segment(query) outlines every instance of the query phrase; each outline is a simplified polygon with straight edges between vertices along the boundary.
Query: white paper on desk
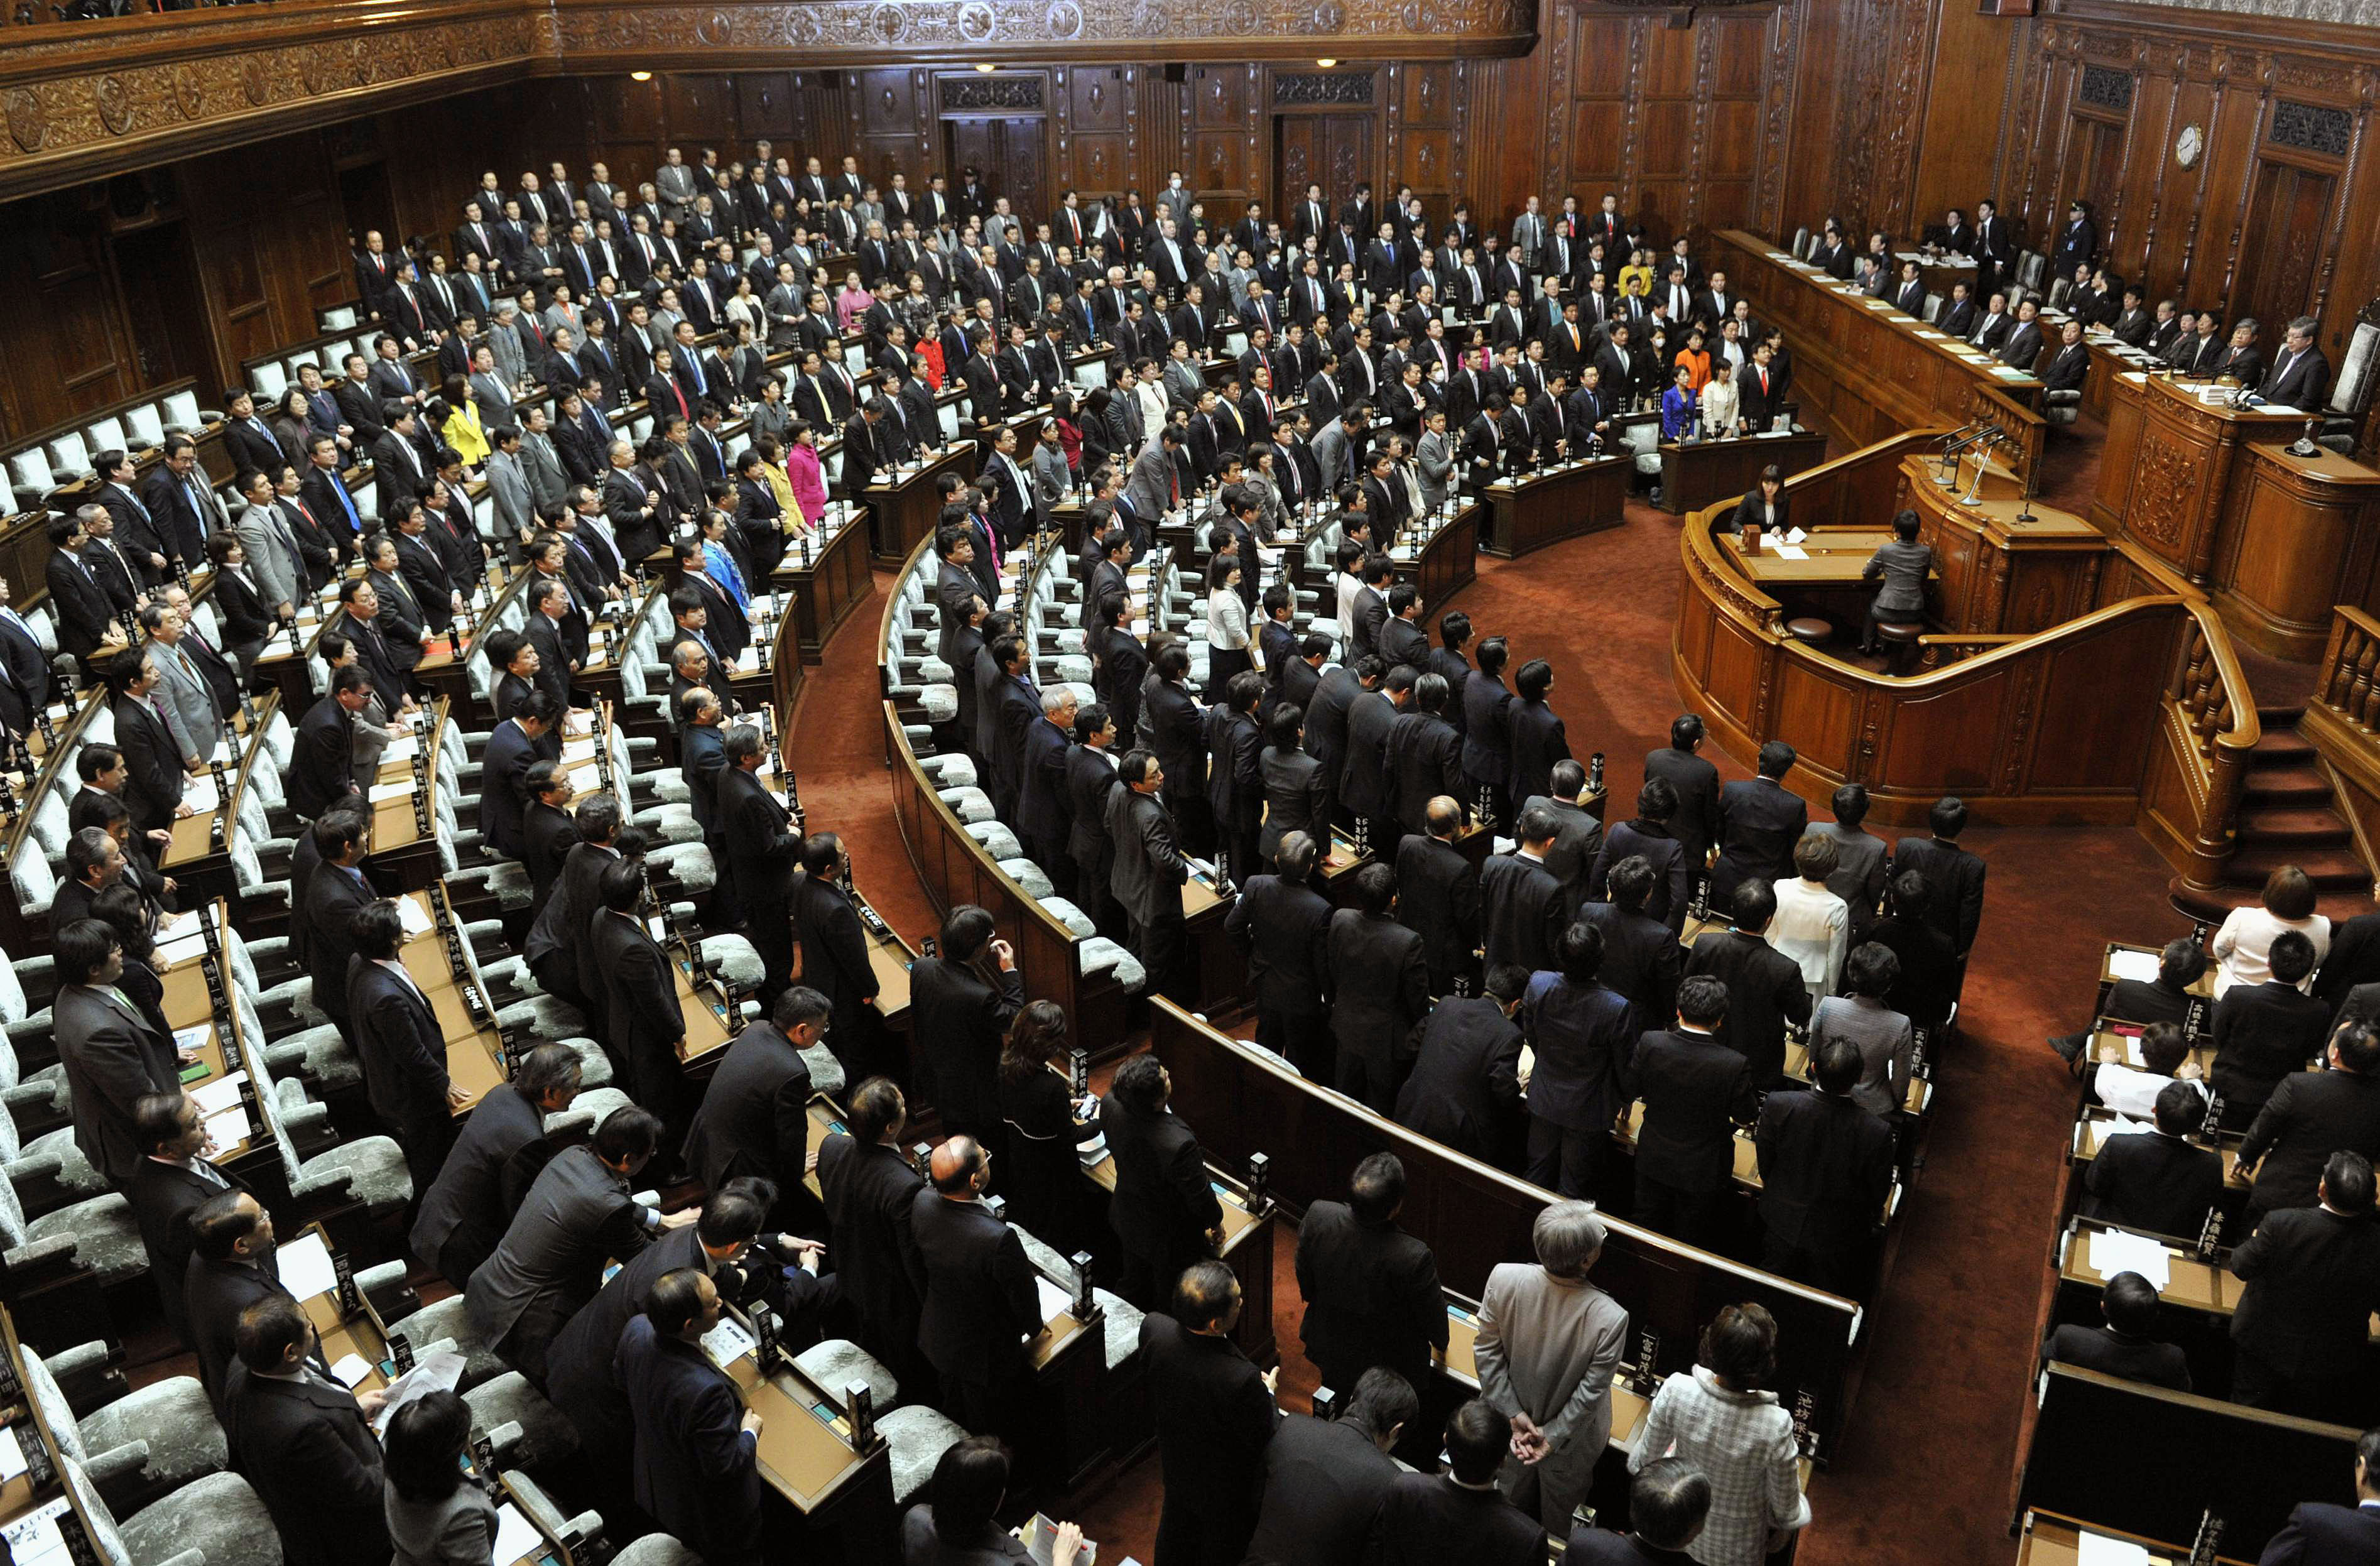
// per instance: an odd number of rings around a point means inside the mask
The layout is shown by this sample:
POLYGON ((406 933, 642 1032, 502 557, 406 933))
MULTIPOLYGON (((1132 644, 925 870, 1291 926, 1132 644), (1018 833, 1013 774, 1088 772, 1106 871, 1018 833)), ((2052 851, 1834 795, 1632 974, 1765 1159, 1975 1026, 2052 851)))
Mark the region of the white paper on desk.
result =
POLYGON ((212 1023, 208 1023, 175 1029, 173 1036, 176 1051, 193 1051, 202 1049, 213 1030, 212 1023))
POLYGON ((715 1364, 724 1367, 756 1350, 757 1342, 753 1336, 734 1317, 722 1317, 720 1323, 700 1338, 701 1345, 715 1364))
POLYGON ((747 674, 758 672, 759 664, 759 652, 757 646, 747 646, 735 661, 735 668, 737 673, 747 674))
POLYGON ((1071 1298, 1045 1276, 1036 1273, 1035 1281, 1040 1317, 1045 1323, 1068 1311, 1071 1298))
POLYGON ((368 790, 368 801, 373 805, 407 798, 416 792, 416 783, 408 776, 396 781, 388 783, 376 783, 368 790))
POLYGON ((400 914, 405 938, 411 939, 430 932, 436 928, 434 917, 416 896, 407 896, 396 900, 400 914))
POLYGON ((391 1419, 401 1408, 433 1391, 453 1391, 457 1388, 467 1362, 457 1351, 441 1350, 419 1354, 413 1368, 399 1376, 386 1386, 386 1401, 371 1426, 376 1435, 383 1435, 391 1419))
POLYGON ((2302 416, 2303 410, 2292 406, 2269 403, 2259 404, 2254 411, 2265 414, 2285 416, 2302 416))
POLYGON ((202 814, 215 809, 220 802, 212 776, 192 777, 187 780, 181 803, 188 806, 193 814, 202 814))
POLYGON ((207 1137, 218 1151, 236 1147, 247 1140, 251 1131, 244 1110, 236 1105, 231 1109, 204 1118, 203 1124, 207 1137))
POLYGON ((1998 377, 2008 380, 2031 379, 2030 372, 2010 367, 2002 366, 1994 368, 1993 372, 1998 377))
POLYGON ((2119 378, 2130 383, 2138 384, 2144 383, 2147 378, 2146 371, 2131 371, 2120 374, 2119 378))
POLYGON ((1937 341, 1942 341, 1947 340, 1946 334, 1938 332, 1925 328, 1920 328, 1913 334, 1923 339, 1937 341))
POLYGON ((542 1558, 551 1549, 548 1541, 530 1521, 512 1502, 506 1501, 497 1507, 498 1528, 490 1559, 499 1566, 511 1566, 523 1560, 542 1558))
POLYGON ((2105 1280, 2125 1271, 2137 1272, 2161 1293, 2169 1283, 2171 1252, 2155 1239, 2118 1231, 2095 1231, 2089 1235, 2087 1264, 2105 1280))
POLYGON ((36 1509, 0 1528, 0 1544, 4 1544, 15 1566, 66 1566, 72 1560, 61 1531, 61 1519, 71 1511, 71 1497, 62 1493, 36 1509))
POLYGON ((331 1293, 336 1288, 336 1275, 328 1249, 320 1233, 307 1233, 278 1247, 275 1254, 276 1272, 284 1287, 296 1300, 303 1301, 331 1293))
POLYGON ((566 764, 592 760, 597 755, 597 742, 590 736, 569 741, 563 747, 561 759, 566 764))
POLYGON ((351 1391, 371 1374, 373 1366, 360 1356, 350 1353, 331 1366, 331 1375, 351 1391))
POLYGON ((2109 953, 2107 965, 2109 974, 2117 979, 2131 979, 2142 982, 2153 982, 2159 974, 2159 953, 2152 952, 2120 949, 2109 953))
POLYGON ((2148 1134, 2154 1132, 2155 1128, 2153 1123, 2130 1119, 2119 1115, 2111 1122, 2103 1123, 2099 1141, 2104 1144, 2107 1139, 2117 1135, 2148 1134))
POLYGON ((1807 551, 1793 545, 1781 543, 1777 547, 1776 553, 1780 560, 1803 561, 1808 559, 1807 551))
POLYGON ((246 1072, 233 1072, 191 1089, 188 1095, 199 1108, 202 1115, 209 1118, 237 1109, 239 1103, 238 1087, 248 1080, 246 1072))
POLYGON ((2143 1546, 2083 1530, 2077 1533, 2077 1566, 2146 1566, 2151 1559, 2150 1551, 2143 1546))
POLYGON ((1809 535, 1798 526, 1789 528, 1783 541, 1787 544, 1797 545, 1804 542, 1809 535))
POLYGON ((24 1455, 18 1428, 12 1426, 0 1431, 0 1485, 27 1472, 28 1463, 24 1455))
POLYGON ((1103 1133, 1086 1143, 1077 1143, 1078 1159, 1086 1169, 1095 1168, 1109 1156, 1103 1133))

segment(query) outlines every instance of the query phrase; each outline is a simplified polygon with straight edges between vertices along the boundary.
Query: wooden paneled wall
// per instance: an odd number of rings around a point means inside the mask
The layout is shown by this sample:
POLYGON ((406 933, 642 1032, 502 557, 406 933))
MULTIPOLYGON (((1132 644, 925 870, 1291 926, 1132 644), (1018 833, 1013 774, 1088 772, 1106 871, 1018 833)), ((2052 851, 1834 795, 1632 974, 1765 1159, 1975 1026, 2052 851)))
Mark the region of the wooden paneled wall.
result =
POLYGON ((2066 201, 2080 195, 2095 204, 2103 249, 2126 278, 2145 278, 2155 295, 2263 318, 2268 351, 2287 318, 2308 312, 2322 320, 2322 343, 2336 366, 2357 311, 2380 293, 2380 175, 2369 140, 2374 96, 2380 93, 2380 31, 2244 15, 2154 9, 2106 0, 2063 0, 2030 33, 2017 95, 2022 104, 1999 184, 2037 233, 2062 221, 2066 201), (2176 153, 2177 140, 2195 127, 2204 149, 2187 166, 2176 153))

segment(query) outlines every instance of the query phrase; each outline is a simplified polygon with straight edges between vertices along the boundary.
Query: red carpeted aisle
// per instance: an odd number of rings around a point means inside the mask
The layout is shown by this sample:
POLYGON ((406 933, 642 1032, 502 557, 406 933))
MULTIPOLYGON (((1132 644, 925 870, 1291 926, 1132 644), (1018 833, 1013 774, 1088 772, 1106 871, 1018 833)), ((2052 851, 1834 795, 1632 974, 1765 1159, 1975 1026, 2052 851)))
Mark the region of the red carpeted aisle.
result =
MULTIPOLYGON (((2100 941, 2111 936, 2158 942, 2184 929, 2164 900, 2165 867, 2130 829, 1972 831, 1967 841, 1991 869, 1960 1048, 1941 1065, 1941 1103, 1888 1287, 1865 1318, 1869 1354, 1850 1435, 1813 1490, 1816 1521, 1802 1549, 1807 1566, 1901 1562, 1932 1566, 2006 1566, 2014 1547, 2007 1533, 2010 1480, 2046 1293, 2055 1188, 2077 1091, 2043 1038, 2086 1022, 2100 941)), ((1645 750, 1663 742, 1679 705, 1670 674, 1670 637, 1678 585, 1677 520, 1633 504, 1625 525, 1509 564, 1483 560, 1478 582, 1455 600, 1481 629, 1512 639, 1514 663, 1544 656, 1558 672, 1553 698, 1576 754, 1605 750, 1616 810, 1629 808, 1645 750)), ((872 643, 881 594, 856 613, 806 687, 796 716, 804 802, 813 828, 841 831, 852 844, 860 885, 913 940, 931 920, 886 804, 872 643)), ((1152 1460, 1081 1510, 1106 1559, 1149 1558, 1159 1489, 1152 1460)), ((1299 1407, 1314 1378, 1296 1353, 1298 1314, 1284 1231, 1279 1309, 1285 1403, 1299 1407)), ((1735 758, 1713 757, 1728 777, 1748 775, 1735 758)))

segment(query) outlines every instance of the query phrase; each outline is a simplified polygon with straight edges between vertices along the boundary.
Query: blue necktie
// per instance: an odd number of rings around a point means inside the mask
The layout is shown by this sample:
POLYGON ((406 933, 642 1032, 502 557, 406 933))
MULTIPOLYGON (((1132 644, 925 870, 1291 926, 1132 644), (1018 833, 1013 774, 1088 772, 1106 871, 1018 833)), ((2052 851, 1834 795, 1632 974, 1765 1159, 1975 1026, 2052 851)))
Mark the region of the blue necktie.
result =
POLYGON ((359 534, 362 530, 360 518, 354 505, 344 481, 334 472, 331 476, 331 485, 350 525, 351 534, 359 534))

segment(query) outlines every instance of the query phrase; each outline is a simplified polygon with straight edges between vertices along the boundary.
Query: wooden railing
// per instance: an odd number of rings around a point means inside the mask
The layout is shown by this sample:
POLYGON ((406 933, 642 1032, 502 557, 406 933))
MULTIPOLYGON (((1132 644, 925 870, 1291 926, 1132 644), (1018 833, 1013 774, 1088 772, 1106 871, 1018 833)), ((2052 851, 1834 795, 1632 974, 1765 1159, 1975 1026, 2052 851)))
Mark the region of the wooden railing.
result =
POLYGON ((2190 622, 2165 692, 2158 730, 2141 792, 2140 829, 2176 868, 2185 889, 2212 894, 2236 845, 2237 818, 2251 754, 2262 736, 2254 698, 2218 616, 2206 600, 2193 592, 2180 595, 2190 622))
MULTIPOLYGON (((2314 748, 2321 770, 2332 786, 2337 811, 2348 821, 2358 851, 2367 868, 2380 867, 2380 620, 2352 606, 2334 605, 2331 630, 2313 691, 2299 732, 2314 748)), ((2375 868, 2375 890, 2380 892, 2380 868, 2375 868)))

